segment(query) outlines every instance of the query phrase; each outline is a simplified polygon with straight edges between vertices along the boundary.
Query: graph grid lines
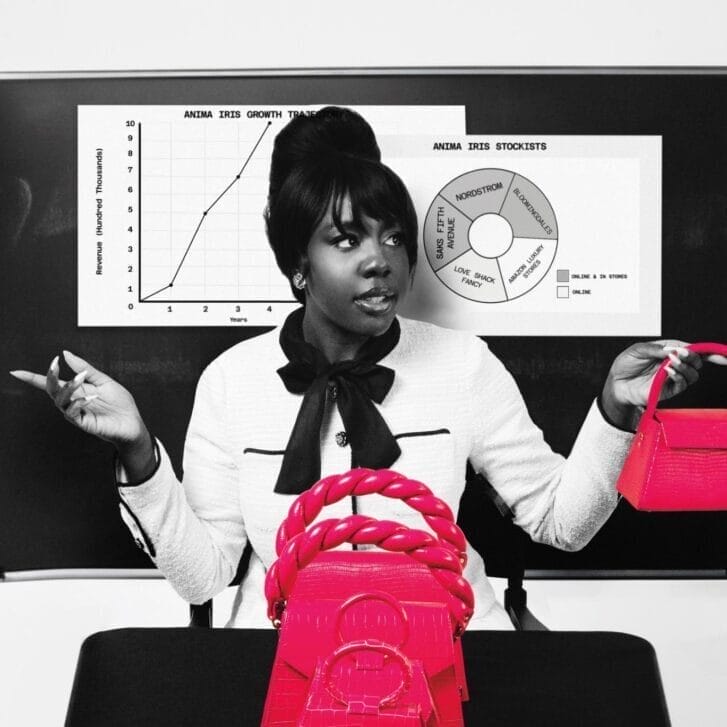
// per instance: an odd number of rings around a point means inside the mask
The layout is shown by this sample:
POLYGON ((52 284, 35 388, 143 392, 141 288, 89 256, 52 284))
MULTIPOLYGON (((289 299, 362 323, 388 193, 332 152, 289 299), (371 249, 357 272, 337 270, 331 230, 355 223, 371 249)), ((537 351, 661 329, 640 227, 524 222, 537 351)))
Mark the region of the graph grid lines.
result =
POLYGON ((285 278, 279 273, 265 237, 262 213, 266 199, 262 191, 270 155, 262 152, 272 122, 268 121, 252 140, 237 128, 233 139, 228 125, 220 135, 203 126, 198 135, 191 134, 187 124, 180 131, 172 124, 155 124, 151 139, 147 123, 143 153, 139 127, 139 303, 291 303, 293 299, 285 278), (143 249, 141 243, 142 232, 145 240, 143 249), (141 171, 143 154, 145 172, 141 171), (200 212, 194 213, 195 202, 200 212), (210 187, 215 190, 207 197, 210 187))

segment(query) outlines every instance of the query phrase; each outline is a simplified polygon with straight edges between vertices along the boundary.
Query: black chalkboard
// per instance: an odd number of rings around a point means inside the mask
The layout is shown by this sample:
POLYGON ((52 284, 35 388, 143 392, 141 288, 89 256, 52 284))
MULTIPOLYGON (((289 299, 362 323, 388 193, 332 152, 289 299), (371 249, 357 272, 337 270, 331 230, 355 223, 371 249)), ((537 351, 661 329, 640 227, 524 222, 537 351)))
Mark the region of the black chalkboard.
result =
MULTIPOLYGON (((0 218, 2 371, 20 368, 42 371, 63 347, 78 352, 132 390, 151 429, 164 441, 178 470, 196 380, 205 364, 239 339, 261 333, 261 329, 195 328, 78 328, 76 324, 76 182, 76 112, 78 104, 465 104, 468 134, 658 134, 663 136, 663 204, 662 335, 689 340, 727 340, 723 270, 727 263, 727 75, 720 73, 577 73, 501 74, 491 73, 316 75, 213 77, 59 78, 0 81, 0 218)), ((64 568, 124 568, 149 566, 120 523, 112 476, 110 447, 72 429, 43 397, 3 373, 0 421, 0 571, 64 568)), ((601 532, 580 554, 564 554, 542 546, 528 545, 525 561, 529 568, 590 569, 724 569, 727 565, 727 514, 637 514, 624 502, 601 532)), ((491 338, 487 341, 517 378, 532 414, 554 449, 567 453, 592 398, 599 389, 612 359, 631 339, 554 337, 491 338)), ((727 377, 721 371, 705 371, 703 382, 675 404, 727 406, 727 377)), ((465 518, 476 542, 487 528, 477 498, 467 500, 465 518)))

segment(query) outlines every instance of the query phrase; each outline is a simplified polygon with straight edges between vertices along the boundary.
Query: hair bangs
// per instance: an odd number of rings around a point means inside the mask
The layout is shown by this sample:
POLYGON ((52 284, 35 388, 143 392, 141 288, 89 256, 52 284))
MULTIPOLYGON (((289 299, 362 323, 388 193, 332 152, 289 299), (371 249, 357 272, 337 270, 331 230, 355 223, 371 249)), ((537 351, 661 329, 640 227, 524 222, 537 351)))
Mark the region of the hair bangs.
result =
POLYGON ((342 231, 347 223, 359 227, 363 227, 363 216, 378 220, 389 226, 398 226, 406 247, 411 268, 416 263, 417 251, 417 219, 413 204, 405 186, 399 177, 389 168, 382 163, 347 157, 340 159, 335 170, 331 169, 329 179, 331 183, 330 196, 324 209, 330 206, 333 223, 342 231), (343 208, 346 203, 350 204, 351 219, 342 220, 343 208))

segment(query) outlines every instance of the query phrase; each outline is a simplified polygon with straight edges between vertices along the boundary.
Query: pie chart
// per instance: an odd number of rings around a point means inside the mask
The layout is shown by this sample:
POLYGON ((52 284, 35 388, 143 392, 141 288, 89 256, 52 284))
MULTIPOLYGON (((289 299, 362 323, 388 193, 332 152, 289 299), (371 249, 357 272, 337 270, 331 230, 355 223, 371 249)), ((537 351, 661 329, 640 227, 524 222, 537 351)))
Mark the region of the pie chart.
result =
POLYGON ((432 202, 426 215, 423 233, 424 246, 428 261, 439 280, 458 296, 481 303, 502 303, 525 295, 542 281, 553 263, 557 251, 558 231, 555 213, 544 193, 529 179, 513 171, 495 168, 486 168, 469 171, 453 179, 442 188, 432 202))

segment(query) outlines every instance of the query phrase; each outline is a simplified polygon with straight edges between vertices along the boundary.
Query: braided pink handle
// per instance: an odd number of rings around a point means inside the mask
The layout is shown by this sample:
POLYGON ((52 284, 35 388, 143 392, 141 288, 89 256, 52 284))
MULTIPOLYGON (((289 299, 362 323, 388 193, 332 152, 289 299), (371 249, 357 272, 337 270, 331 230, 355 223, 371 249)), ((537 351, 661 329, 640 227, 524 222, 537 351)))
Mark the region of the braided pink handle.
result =
POLYGON ((289 540, 278 558, 267 571, 265 583, 265 594, 268 601, 268 616, 274 625, 278 626, 288 598, 293 589, 299 570, 307 565, 322 551, 334 548, 346 542, 364 545, 375 545, 385 550, 405 553, 414 559, 428 566, 432 574, 447 592, 450 615, 453 622, 455 636, 460 636, 473 613, 474 597, 470 584, 462 577, 462 563, 450 548, 442 546, 439 540, 428 532, 412 529, 392 521, 381 521, 361 515, 352 515, 341 519, 329 519, 317 523, 309 529, 295 535, 289 540))
MULTIPOLYGON (((665 358, 653 378, 648 396, 646 408, 644 414, 645 417, 651 417, 657 407, 663 385, 667 378, 666 368, 670 363, 669 359, 665 358)), ((698 343, 688 344, 685 348, 701 355, 718 354, 723 356, 727 356, 727 345, 713 342, 698 343)))
POLYGON ((324 506, 337 502, 348 496, 358 496, 376 493, 392 498, 400 499, 422 514, 426 522, 438 536, 440 544, 453 550, 464 566, 466 562, 466 538, 454 521, 453 513, 447 504, 435 496, 427 486, 418 481, 409 479, 398 473, 387 469, 374 470, 366 468, 357 468, 340 475, 333 475, 320 480, 308 490, 299 495, 290 507, 287 517, 279 527, 276 540, 276 553, 280 555, 287 542, 294 536, 303 531, 320 513, 324 506))

